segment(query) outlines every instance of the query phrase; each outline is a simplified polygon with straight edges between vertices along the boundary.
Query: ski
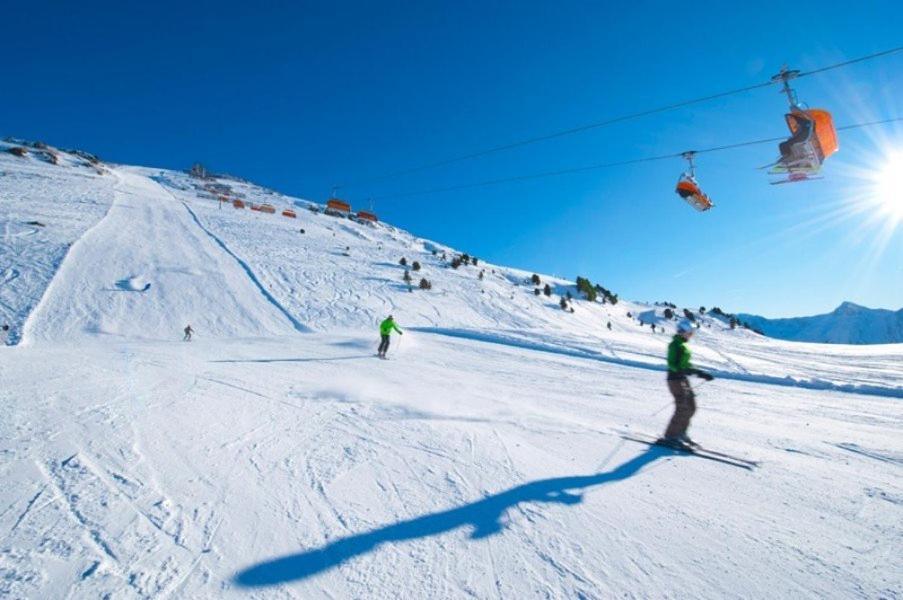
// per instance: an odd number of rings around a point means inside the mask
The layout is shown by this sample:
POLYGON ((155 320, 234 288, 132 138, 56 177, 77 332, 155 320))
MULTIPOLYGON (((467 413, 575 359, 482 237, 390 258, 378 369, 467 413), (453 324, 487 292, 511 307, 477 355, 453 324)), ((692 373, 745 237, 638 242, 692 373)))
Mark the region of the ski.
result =
POLYGON ((701 446, 691 447, 680 447, 663 443, 657 438, 641 436, 637 434, 630 434, 620 433, 621 437, 626 440, 671 450, 675 452, 691 455, 721 463, 746 469, 751 471, 759 466, 759 462, 750 460, 705 448, 701 446))

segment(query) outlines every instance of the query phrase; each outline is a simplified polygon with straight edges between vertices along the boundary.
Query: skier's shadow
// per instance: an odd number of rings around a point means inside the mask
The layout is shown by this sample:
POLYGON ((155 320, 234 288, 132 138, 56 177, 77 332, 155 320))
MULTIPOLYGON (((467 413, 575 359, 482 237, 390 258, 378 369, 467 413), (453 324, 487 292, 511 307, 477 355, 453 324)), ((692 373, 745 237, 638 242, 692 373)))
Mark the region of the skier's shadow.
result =
POLYGON ((210 363, 270 363, 293 362, 328 362, 335 361, 352 360, 364 358, 371 358, 374 354, 362 354, 360 355, 334 357, 310 358, 272 358, 250 359, 233 359, 211 360, 210 363))
POLYGON ((336 567, 355 557, 374 550, 382 544, 400 542, 444 533, 463 526, 472 526, 471 539, 481 539, 498 533, 504 528, 503 519, 507 510, 521 503, 534 502, 574 505, 581 503, 583 499, 579 492, 591 487, 626 479, 636 474, 645 466, 662 457, 675 455, 670 449, 651 446, 648 450, 610 471, 591 475, 550 478, 524 484, 460 507, 415 518, 337 540, 321 547, 259 563, 243 570, 234 576, 233 581, 242 587, 257 587, 281 584, 304 579, 336 567))

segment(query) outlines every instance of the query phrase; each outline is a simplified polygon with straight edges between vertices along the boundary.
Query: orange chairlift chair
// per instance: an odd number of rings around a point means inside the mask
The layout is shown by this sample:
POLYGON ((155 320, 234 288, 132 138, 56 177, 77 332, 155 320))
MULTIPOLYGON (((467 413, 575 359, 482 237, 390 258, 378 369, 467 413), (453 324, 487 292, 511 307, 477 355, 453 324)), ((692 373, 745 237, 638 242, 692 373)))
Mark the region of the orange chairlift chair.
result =
POLYGON ((676 193, 695 209, 701 212, 711 209, 714 205, 710 198, 702 192, 695 178, 695 166, 693 162, 694 151, 683 152, 683 157, 689 162, 689 169, 680 175, 676 187, 676 193))
POLYGON ((823 109, 808 109, 800 105, 795 92, 789 85, 788 81, 800 75, 798 70, 788 70, 785 65, 772 79, 783 83, 781 91, 787 95, 790 106, 790 112, 784 116, 792 136, 779 144, 780 157, 771 167, 769 174, 786 174, 788 178, 772 182, 774 184, 801 181, 815 178, 825 159, 838 150, 837 135, 830 112, 823 109))

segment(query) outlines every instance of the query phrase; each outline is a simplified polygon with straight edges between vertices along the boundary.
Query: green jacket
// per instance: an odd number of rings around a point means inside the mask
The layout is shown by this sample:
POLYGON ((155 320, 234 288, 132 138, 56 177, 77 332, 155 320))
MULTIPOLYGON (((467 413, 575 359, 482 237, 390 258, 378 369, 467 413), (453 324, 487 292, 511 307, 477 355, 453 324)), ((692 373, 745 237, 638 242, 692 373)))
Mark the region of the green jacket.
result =
POLYGON ((392 318, 387 318, 380 323, 379 329, 381 335, 390 335, 393 329, 399 333, 402 333, 401 329, 400 329, 392 318))
POLYGON ((668 347, 667 360, 669 373, 678 373, 682 374, 691 368, 691 353, 689 349, 686 345, 686 340, 680 335, 674 335, 672 340, 668 347))
POLYGON ((668 379, 682 379, 689 375, 696 375, 704 378, 711 379, 709 374, 692 366, 691 361, 691 352, 688 347, 686 339, 679 335, 675 335, 668 347, 667 359, 668 369, 668 379))

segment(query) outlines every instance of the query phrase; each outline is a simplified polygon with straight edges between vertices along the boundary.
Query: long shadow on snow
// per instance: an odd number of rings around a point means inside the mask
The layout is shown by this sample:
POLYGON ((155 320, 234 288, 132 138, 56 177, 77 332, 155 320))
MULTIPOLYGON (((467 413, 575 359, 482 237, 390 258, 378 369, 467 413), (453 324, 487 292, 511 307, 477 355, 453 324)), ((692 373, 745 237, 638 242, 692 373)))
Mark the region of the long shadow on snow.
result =
POLYGON ((234 575, 234 582, 243 587, 257 587, 275 585, 305 579, 341 565, 355 557, 368 553, 387 543, 394 543, 437 535, 465 526, 472 526, 471 539, 480 539, 499 533, 503 528, 503 517, 508 509, 522 503, 533 502, 575 505, 582 502, 582 496, 577 492, 588 488, 626 479, 636 474, 645 466, 662 457, 676 455, 667 448, 653 447, 610 471, 591 475, 551 478, 530 482, 466 505, 385 526, 371 531, 343 538, 321 547, 259 563, 234 575))
POLYGON ((311 358, 276 358, 254 359, 225 359, 208 361, 214 363, 268 363, 291 362, 325 362, 347 360, 351 360, 363 358, 369 358, 374 356, 374 354, 359 355, 335 357, 311 358))
MULTIPOLYGON (((480 342, 562 355, 660 372, 666 371, 665 365, 606 355, 594 349, 577 346, 570 347, 537 341, 526 340, 501 333, 434 327, 409 327, 408 330, 470 340, 480 342)), ((903 388, 867 384, 845 383, 837 383, 816 378, 807 379, 756 373, 744 373, 709 368, 705 369, 720 379, 725 379, 789 387, 891 397, 903 397, 903 388)))

